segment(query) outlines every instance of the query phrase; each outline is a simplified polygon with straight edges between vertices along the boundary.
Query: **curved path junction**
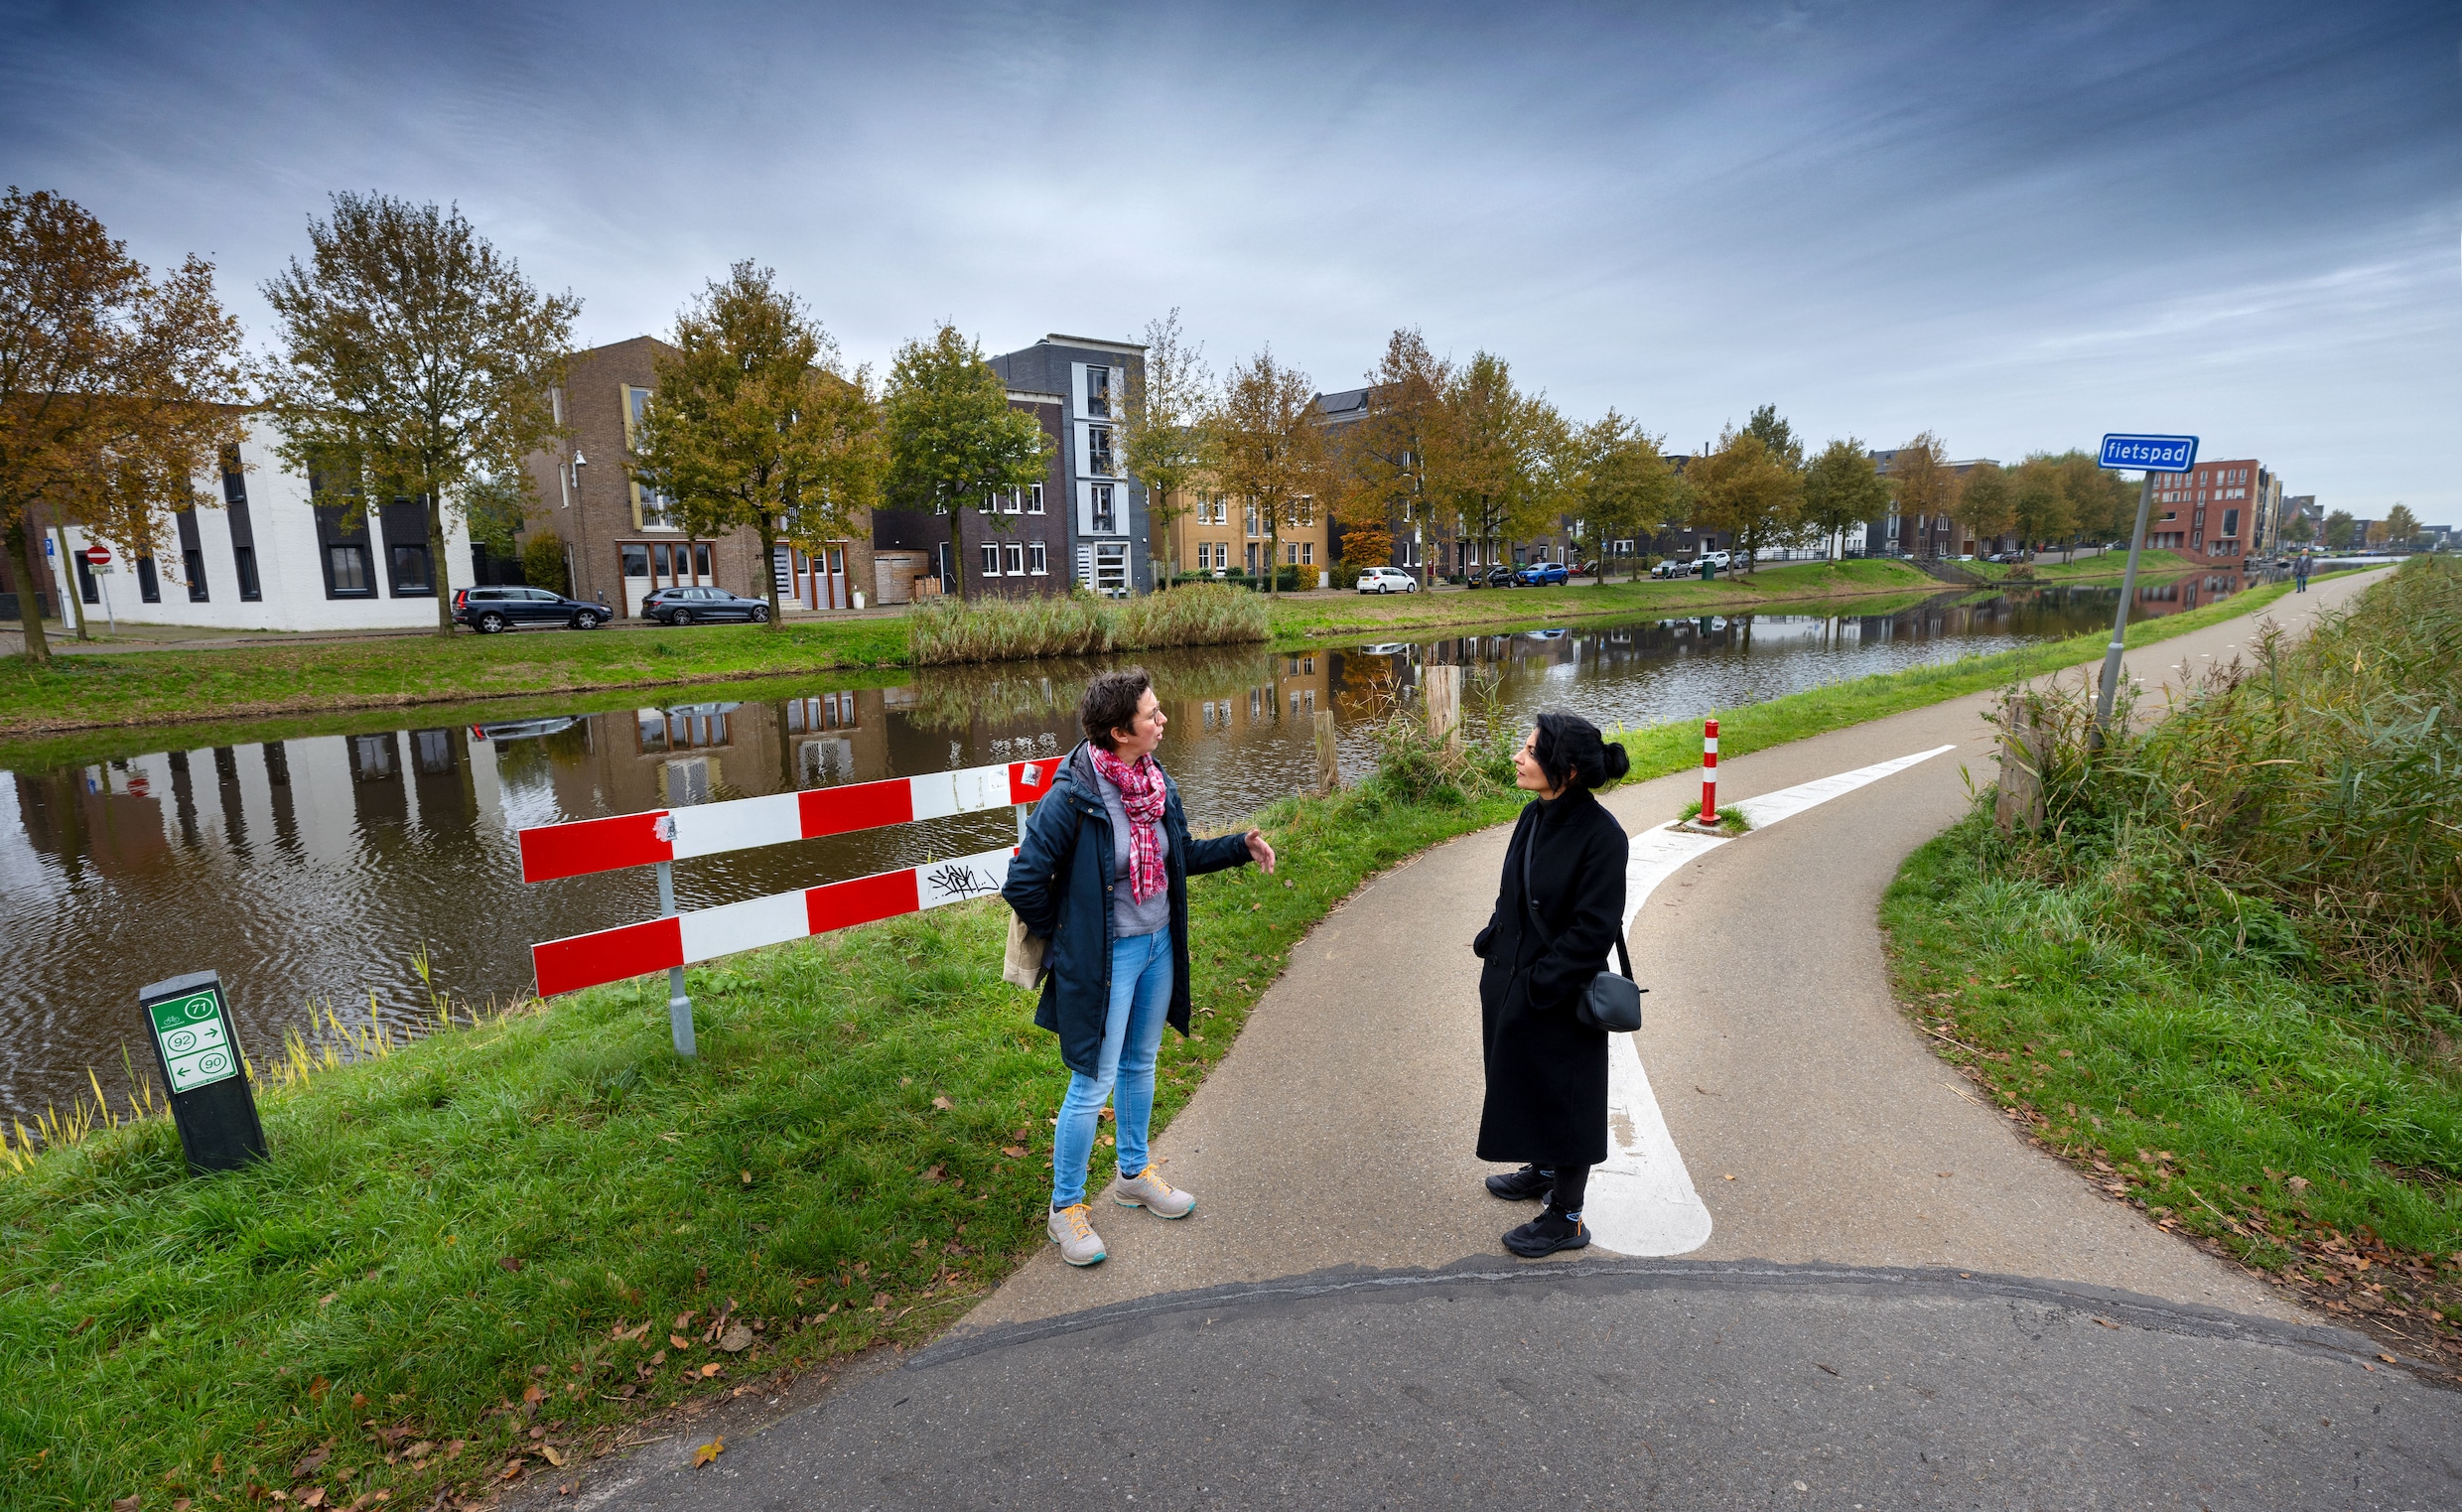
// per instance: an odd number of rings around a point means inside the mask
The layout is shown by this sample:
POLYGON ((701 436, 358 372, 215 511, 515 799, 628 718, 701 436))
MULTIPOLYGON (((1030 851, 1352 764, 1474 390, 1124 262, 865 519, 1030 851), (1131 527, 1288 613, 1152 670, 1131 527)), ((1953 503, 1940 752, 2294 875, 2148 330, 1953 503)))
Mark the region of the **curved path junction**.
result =
MULTIPOLYGON (((1591 1185, 1596 1247, 1536 1265, 1507 1257, 1497 1236, 1528 1213, 1486 1196, 1472 1149, 1481 1092, 1472 933, 1491 904, 1506 830, 1468 835, 1373 880, 1301 942, 1223 1062, 1156 1146, 1172 1180, 1201 1196, 1195 1215, 1175 1224, 1097 1201, 1109 1261, 1077 1273, 1043 1250, 935 1346, 848 1378, 689 1468, 698 1436, 665 1441, 580 1488, 582 1505, 652 1507, 1968 1507, 2428 1508, 2462 1506, 2462 1406, 2257 1282, 2165 1234, 2029 1146, 1919 1039, 1893 1002, 1875 917, 1902 859, 1962 814, 1994 759, 1982 694, 1721 762, 1721 801, 1745 800, 1756 830, 1724 844, 1666 833, 1697 773, 1633 784, 1605 800, 1636 836, 1630 936, 1648 1022, 1614 1062, 1614 1158, 1591 1185)), ((2127 666, 2151 697, 2244 648, 2257 621, 2245 617, 2135 652, 2127 666)), ((2324 583, 2263 612, 2293 630, 2362 590, 2374 575, 2324 583)))

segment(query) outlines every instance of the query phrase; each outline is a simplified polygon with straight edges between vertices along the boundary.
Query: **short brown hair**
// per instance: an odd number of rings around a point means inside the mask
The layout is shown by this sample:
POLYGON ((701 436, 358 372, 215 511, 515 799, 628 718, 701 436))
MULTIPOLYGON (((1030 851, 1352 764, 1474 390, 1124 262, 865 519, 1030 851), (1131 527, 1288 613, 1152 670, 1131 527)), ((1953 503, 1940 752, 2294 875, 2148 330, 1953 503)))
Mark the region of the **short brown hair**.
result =
POLYGON ((1152 678, 1142 666, 1097 674, 1088 684, 1080 706, 1079 720, 1087 740, 1105 752, 1114 752, 1118 746, 1113 734, 1115 729, 1132 727, 1144 694, 1152 689, 1152 678))

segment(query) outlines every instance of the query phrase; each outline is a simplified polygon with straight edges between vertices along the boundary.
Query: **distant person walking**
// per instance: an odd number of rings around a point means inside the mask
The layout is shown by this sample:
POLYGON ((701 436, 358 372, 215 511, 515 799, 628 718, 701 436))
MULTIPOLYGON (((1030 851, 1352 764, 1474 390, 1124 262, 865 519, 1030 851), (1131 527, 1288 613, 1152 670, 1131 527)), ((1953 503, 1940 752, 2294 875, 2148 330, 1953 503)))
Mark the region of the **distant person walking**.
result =
POLYGON ((2307 590, 2312 570, 2312 556, 2304 550, 2294 560, 2295 592, 2304 594, 2307 590))
POLYGON ((1056 1122, 1048 1232, 1069 1265, 1090 1267, 1106 1257, 1084 1198, 1100 1112, 1107 1099, 1114 1104, 1119 1180, 1114 1201, 1170 1219, 1186 1216, 1196 1199, 1164 1181, 1150 1161, 1148 1143, 1159 1046, 1165 1022, 1185 1035, 1191 1031, 1186 878, 1254 862, 1272 874, 1277 856, 1260 831, 1202 840, 1190 837, 1177 790, 1153 756, 1168 723, 1144 669, 1099 674, 1088 686, 1078 714, 1085 739, 1062 760, 1051 787, 1035 808, 1002 893, 1028 934, 1045 942, 1036 1025, 1057 1034, 1071 1078, 1056 1122))
POLYGON ((1502 1236, 1507 1249, 1532 1259, 1590 1243, 1582 1216, 1588 1170, 1607 1155, 1607 1036, 1575 1020, 1574 1008, 1620 936, 1624 912, 1628 837, 1592 793, 1630 768, 1624 748, 1605 744, 1595 725, 1570 713, 1542 713, 1515 758, 1518 785, 1537 796, 1523 810, 1507 851, 1493 915, 1471 946, 1484 963, 1480 983, 1486 1092, 1475 1154, 1484 1162, 1525 1162, 1519 1170, 1487 1176, 1487 1190, 1506 1201, 1547 1200, 1541 1215, 1502 1236))

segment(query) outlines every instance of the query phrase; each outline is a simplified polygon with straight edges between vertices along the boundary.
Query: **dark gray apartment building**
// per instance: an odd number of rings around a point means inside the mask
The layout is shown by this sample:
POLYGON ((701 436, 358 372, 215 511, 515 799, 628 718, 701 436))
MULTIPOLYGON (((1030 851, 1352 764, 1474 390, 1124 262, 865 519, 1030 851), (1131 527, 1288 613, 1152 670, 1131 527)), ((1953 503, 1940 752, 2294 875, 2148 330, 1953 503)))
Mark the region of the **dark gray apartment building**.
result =
POLYGON ((1126 474, 1121 454, 1120 424, 1132 380, 1141 379, 1145 350, 1142 344, 1052 334, 1029 346, 988 359, 1012 392, 1012 401, 1056 419, 1060 444, 1052 509, 1066 544, 1065 580, 1112 598, 1151 591, 1155 587, 1146 496, 1141 486, 1126 474))

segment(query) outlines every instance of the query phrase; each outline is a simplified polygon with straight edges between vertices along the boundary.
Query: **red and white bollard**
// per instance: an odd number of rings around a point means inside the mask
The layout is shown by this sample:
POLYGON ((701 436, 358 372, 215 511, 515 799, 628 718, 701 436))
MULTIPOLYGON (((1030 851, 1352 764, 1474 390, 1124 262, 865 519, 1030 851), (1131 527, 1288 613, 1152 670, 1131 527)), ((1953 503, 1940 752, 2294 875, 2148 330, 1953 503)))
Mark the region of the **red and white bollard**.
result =
POLYGON ((1702 828, 1714 829, 1719 824, 1715 797, 1717 755, 1717 720, 1709 718, 1705 723, 1702 796, 1700 813, 1697 822, 1702 828))

